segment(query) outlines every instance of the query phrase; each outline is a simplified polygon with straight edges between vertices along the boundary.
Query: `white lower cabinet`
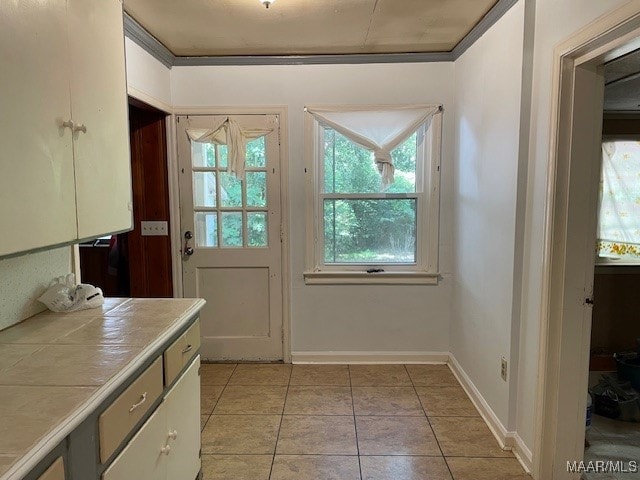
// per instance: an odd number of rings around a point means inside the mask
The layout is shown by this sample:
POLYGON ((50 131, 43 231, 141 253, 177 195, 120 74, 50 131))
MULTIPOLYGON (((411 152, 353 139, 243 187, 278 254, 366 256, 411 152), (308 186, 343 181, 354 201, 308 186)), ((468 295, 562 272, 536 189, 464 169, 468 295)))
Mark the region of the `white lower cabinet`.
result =
POLYGON ((167 458, 167 480, 195 480, 201 466, 200 461, 200 378, 199 374, 200 358, 198 355, 191 365, 166 396, 163 404, 166 410, 168 431, 171 436, 169 444, 171 449, 167 458))
POLYGON ((186 371, 167 394, 157 409, 103 474, 102 480, 194 480, 200 470, 200 382, 199 375, 200 357, 197 356, 186 371))

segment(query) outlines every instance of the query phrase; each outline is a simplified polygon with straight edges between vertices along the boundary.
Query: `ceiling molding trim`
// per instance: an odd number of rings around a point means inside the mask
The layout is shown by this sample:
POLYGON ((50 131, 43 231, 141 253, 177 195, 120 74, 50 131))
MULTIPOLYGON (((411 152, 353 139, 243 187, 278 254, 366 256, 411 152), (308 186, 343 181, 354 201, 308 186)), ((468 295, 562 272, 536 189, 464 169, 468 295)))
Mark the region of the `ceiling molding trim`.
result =
POLYGON ((454 48, 451 52, 454 62, 462 55, 487 31, 513 6, 519 1, 517 0, 499 0, 472 29, 454 48))
POLYGON ((176 58, 174 54, 158 40, 147 31, 147 30, 128 14, 124 11, 124 30, 125 36, 129 38, 137 44, 170 70, 175 63, 176 58))
POLYGON ((223 56, 176 56, 165 46, 134 19, 125 12, 124 17, 124 27, 125 35, 136 43, 156 59, 169 68, 176 66, 231 66, 254 65, 308 65, 331 64, 410 63, 449 62, 455 61, 507 12, 519 0, 499 0, 458 44, 449 52, 402 53, 356 54, 307 55, 223 56))
POLYGON ((254 65, 308 65, 331 64, 362 64, 385 63, 415 63, 438 62, 449 62, 454 61, 451 52, 431 52, 427 53, 373 54, 343 54, 321 55, 294 55, 272 56, 217 56, 175 57, 174 66, 231 66, 254 65))

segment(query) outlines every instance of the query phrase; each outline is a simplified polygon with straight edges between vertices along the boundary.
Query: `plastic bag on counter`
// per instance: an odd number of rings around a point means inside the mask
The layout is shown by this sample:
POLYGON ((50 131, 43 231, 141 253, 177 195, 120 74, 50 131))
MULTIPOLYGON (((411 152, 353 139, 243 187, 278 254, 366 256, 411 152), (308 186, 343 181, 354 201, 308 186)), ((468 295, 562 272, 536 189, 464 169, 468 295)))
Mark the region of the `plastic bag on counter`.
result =
POLYGON ((100 307, 104 302, 104 297, 101 289, 92 285, 86 284, 76 284, 74 274, 67 274, 69 275, 59 277, 53 280, 45 292, 37 299, 41 302, 46 305, 49 310, 56 312, 70 312, 87 309, 100 307))

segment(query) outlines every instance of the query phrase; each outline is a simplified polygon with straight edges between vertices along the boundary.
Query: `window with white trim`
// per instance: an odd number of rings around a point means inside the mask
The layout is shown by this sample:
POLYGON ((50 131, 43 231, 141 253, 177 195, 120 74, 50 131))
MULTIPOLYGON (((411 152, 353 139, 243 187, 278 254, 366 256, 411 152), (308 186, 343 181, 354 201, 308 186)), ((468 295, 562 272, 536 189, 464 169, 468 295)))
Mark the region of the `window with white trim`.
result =
POLYGON ((307 107, 306 112, 306 136, 309 178, 308 205, 308 244, 306 283, 383 283, 436 284, 438 275, 439 181, 442 110, 439 105, 413 106, 341 107, 307 107))

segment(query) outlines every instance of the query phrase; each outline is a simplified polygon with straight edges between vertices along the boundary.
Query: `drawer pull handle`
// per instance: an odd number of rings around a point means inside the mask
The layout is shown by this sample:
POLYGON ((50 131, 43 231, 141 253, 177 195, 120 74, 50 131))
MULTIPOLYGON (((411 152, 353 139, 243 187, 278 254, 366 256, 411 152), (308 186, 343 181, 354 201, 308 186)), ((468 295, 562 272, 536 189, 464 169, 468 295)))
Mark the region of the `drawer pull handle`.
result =
POLYGON ((144 403, 145 403, 147 396, 147 392, 145 392, 141 395, 140 400, 140 401, 132 405, 130 409, 129 408, 129 413, 133 412, 133 411, 144 403))
POLYGON ((190 344, 188 345, 183 349, 182 354, 185 354, 192 350, 193 346, 190 344))
POLYGON ((170 445, 166 445, 161 448, 161 453, 167 455, 169 455, 171 449, 170 445))
POLYGON ((169 439, 176 440, 178 436, 178 432, 175 430, 171 430, 170 432, 169 430, 168 437, 169 439))

